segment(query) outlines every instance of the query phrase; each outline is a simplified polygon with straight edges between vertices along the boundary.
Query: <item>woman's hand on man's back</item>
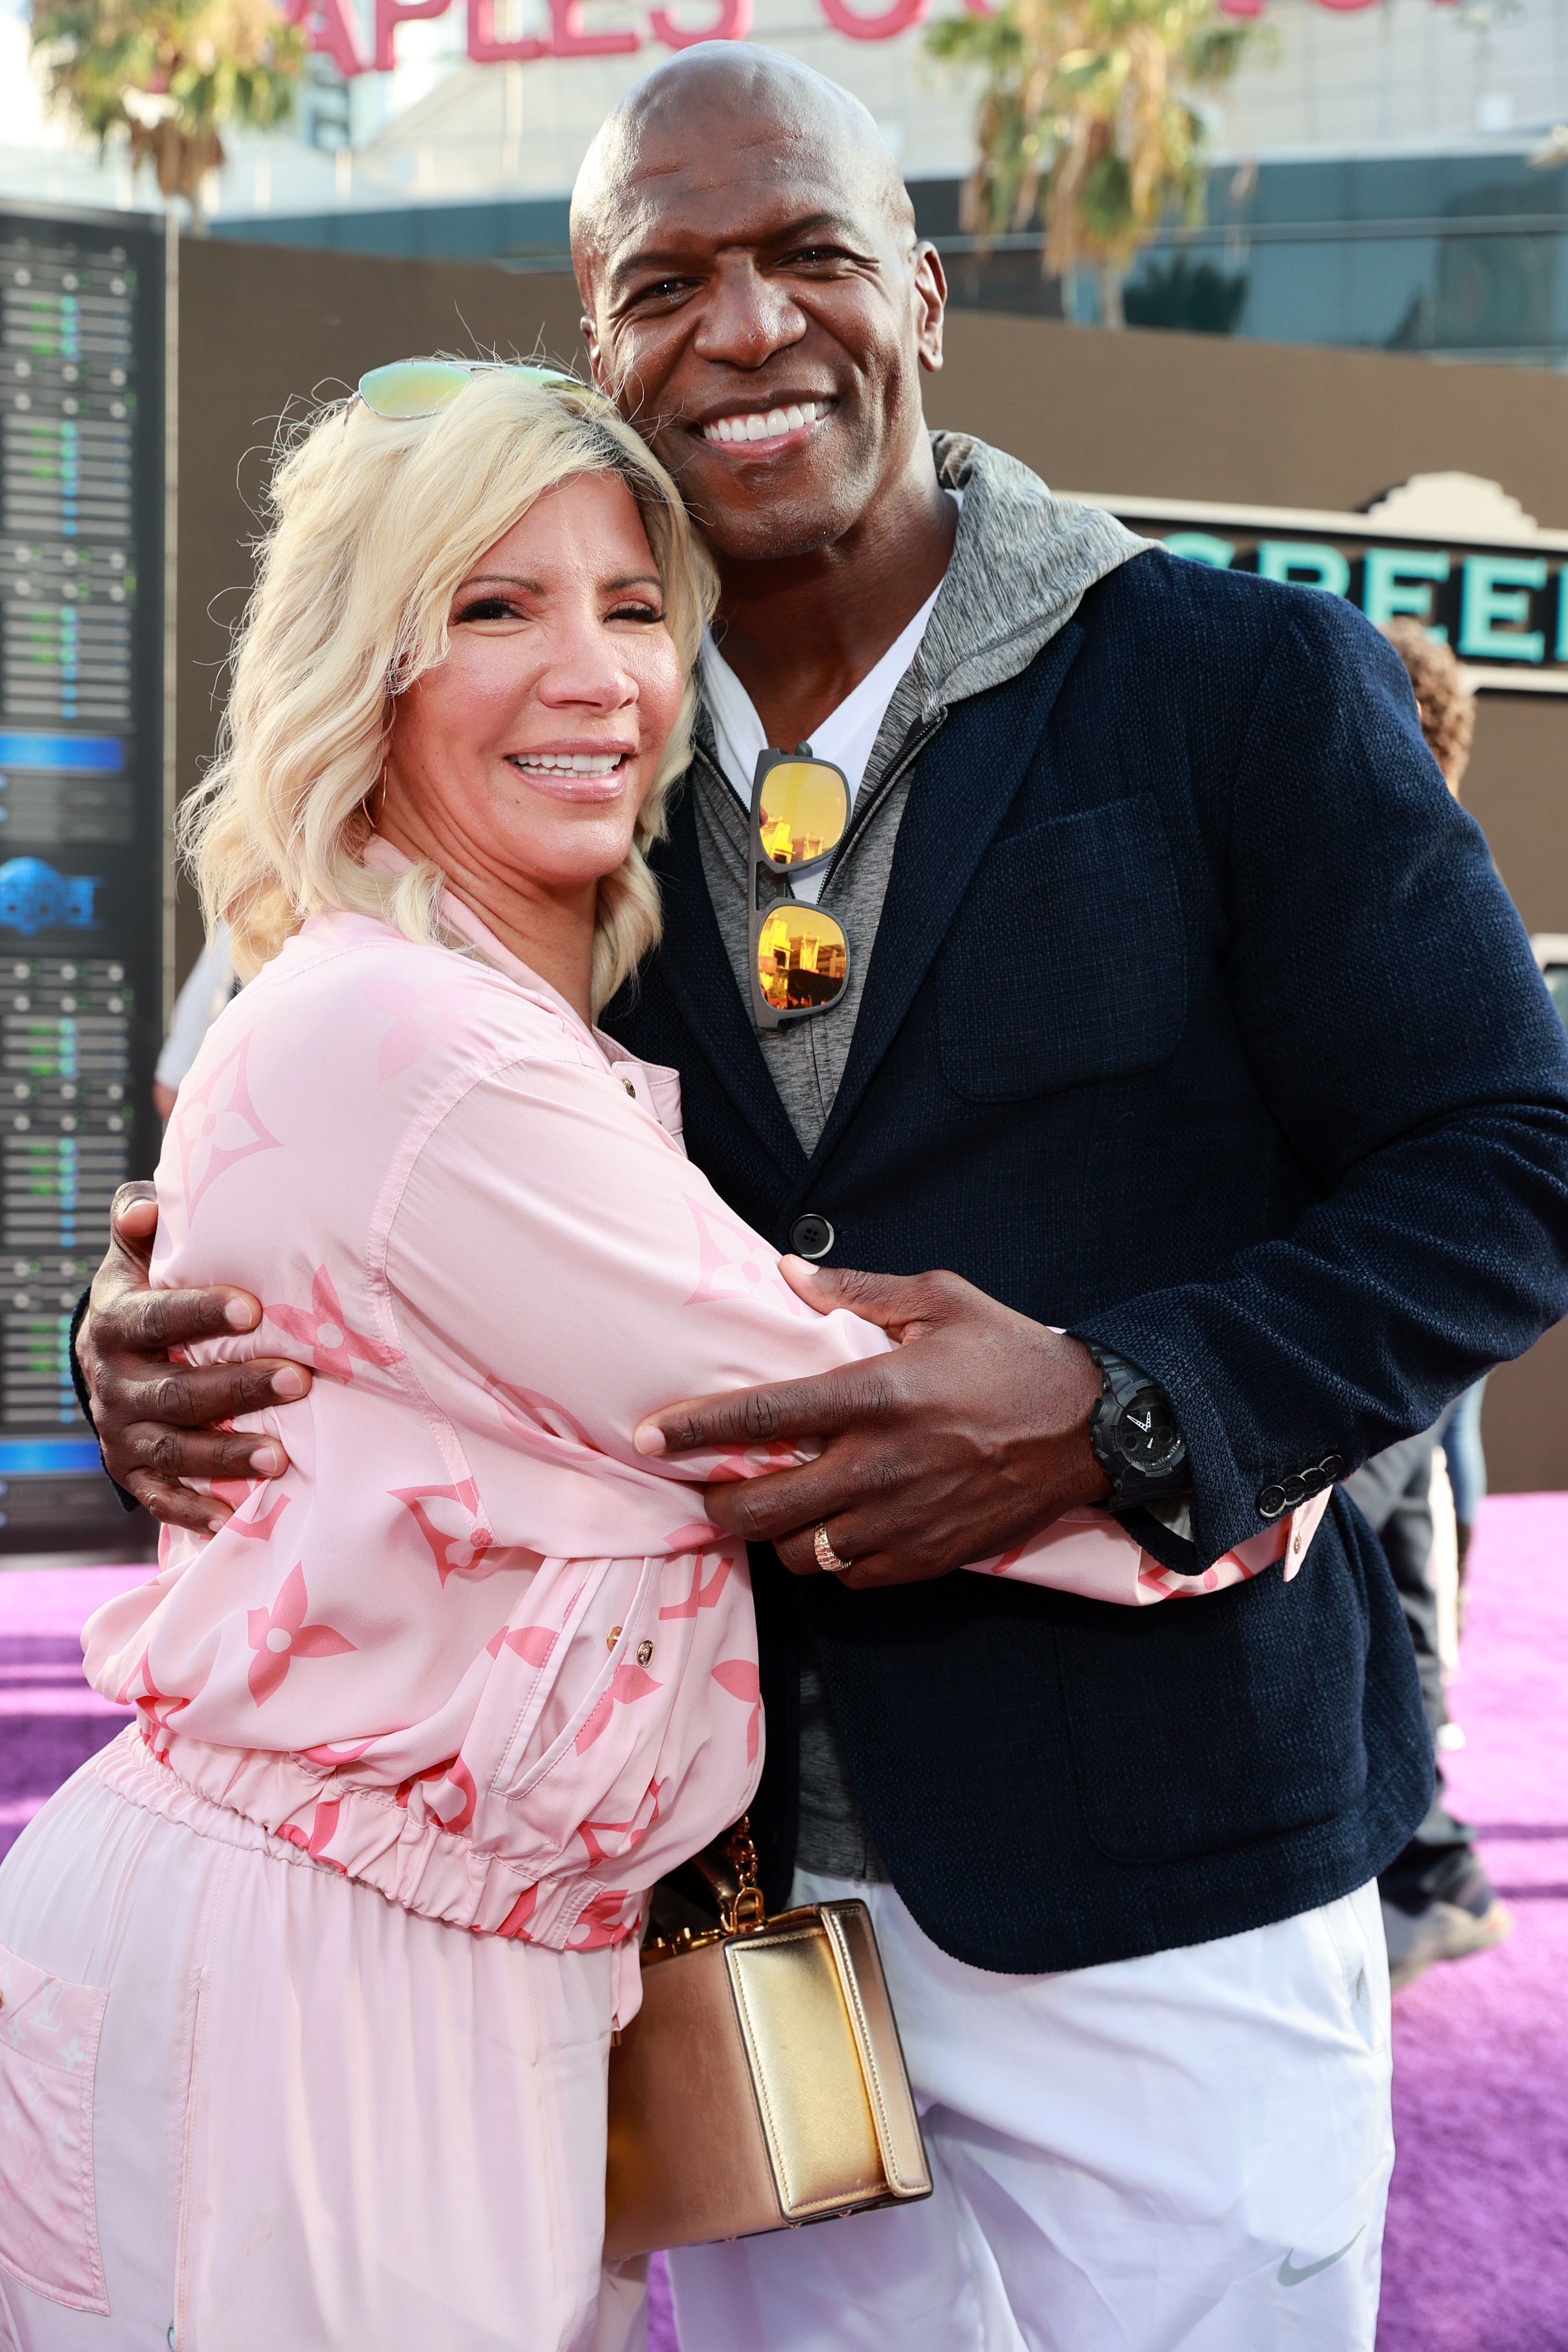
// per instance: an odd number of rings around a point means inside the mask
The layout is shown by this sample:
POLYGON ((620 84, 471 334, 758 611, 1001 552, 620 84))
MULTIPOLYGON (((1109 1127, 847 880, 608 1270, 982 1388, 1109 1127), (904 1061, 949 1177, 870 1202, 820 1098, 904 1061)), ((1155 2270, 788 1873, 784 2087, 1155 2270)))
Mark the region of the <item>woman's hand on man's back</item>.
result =
POLYGON ((181 1363, 171 1351, 199 1340, 254 1330, 261 1319, 261 1307, 252 1296, 230 1285, 200 1289, 153 1290, 148 1278, 158 1211, 153 1185, 141 1181, 121 1187, 112 1203, 110 1244, 93 1281, 89 1308, 77 1339, 77 1355, 92 1400, 94 1423, 109 1474, 161 1520, 202 1531, 217 1528, 231 1514, 222 1499, 179 1483, 184 1479, 233 1480, 277 1476, 288 1462, 277 1441, 216 1426, 247 1412, 305 1396, 312 1380, 309 1369, 275 1355, 198 1367, 181 1363))

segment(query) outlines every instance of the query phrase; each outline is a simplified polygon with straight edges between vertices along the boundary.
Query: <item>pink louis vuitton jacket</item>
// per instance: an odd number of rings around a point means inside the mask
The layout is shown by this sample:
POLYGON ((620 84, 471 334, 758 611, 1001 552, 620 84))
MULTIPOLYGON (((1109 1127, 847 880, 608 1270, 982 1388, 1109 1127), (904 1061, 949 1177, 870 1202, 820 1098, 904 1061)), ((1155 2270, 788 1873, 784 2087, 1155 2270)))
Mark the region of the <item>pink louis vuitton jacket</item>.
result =
MULTIPOLYGON (((166 1529, 158 1578, 103 1607, 83 1634, 89 1676, 100 1694, 137 1708, 142 1738, 182 1783, 414 1911, 475 1930, 579 1949, 635 1937, 652 1881, 733 1822, 752 1797, 763 1754, 755 1637, 743 1549, 705 1519, 700 1485, 797 1457, 763 1453, 644 1459, 630 1443, 638 1418, 675 1399, 815 1373, 888 1347, 882 1333, 842 1311, 819 1318, 789 1291, 772 1249, 733 1217, 681 1149, 676 1076, 626 1057, 449 898, 443 916, 469 950, 412 943, 379 921, 340 912, 313 919, 216 1023, 181 1090, 158 1170, 157 1285, 240 1282, 266 1306, 258 1331, 195 1349, 202 1360, 284 1351, 315 1367, 310 1397, 247 1418, 283 1440, 292 1466, 277 1481, 223 1490, 236 1515, 210 1538, 166 1529)), ((1104 1513, 1082 1511, 984 1569, 1132 1605, 1238 1581, 1304 1541, 1314 1520, 1283 1521, 1194 1581, 1167 1575, 1104 1513)), ((636 2006, 635 1969, 624 1973, 621 2015, 636 2006)))

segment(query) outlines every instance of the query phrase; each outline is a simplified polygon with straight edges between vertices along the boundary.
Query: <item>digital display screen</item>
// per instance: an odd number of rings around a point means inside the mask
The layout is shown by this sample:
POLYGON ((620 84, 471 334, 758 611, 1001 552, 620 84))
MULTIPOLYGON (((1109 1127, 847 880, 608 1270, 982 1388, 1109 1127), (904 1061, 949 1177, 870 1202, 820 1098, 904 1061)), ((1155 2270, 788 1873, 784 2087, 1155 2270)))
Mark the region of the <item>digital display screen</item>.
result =
POLYGON ((149 1090, 162 1024, 163 984, 163 237, 161 223, 0 208, 0 1552, 125 1540, 129 1533, 72 1393, 68 1321, 107 1241, 109 1201, 125 1177, 151 1173, 159 1143, 149 1090))

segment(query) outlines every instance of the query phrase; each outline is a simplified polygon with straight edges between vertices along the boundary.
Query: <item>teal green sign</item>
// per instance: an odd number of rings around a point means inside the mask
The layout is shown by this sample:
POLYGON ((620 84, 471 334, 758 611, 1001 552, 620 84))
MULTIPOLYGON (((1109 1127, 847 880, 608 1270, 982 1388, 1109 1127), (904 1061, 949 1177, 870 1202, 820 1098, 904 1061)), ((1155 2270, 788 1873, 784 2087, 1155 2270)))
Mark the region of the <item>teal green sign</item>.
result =
MULTIPOLYGON (((1342 537, 1299 539, 1163 527, 1138 518, 1132 527, 1163 541, 1172 553, 1222 568, 1251 571, 1263 577, 1349 598, 1379 627, 1400 615, 1412 617, 1453 646, 1463 659, 1489 671, 1517 671, 1518 681, 1568 693, 1568 555, 1401 544, 1342 537)), ((1507 686, 1507 674, 1485 678, 1482 683, 1507 686)))

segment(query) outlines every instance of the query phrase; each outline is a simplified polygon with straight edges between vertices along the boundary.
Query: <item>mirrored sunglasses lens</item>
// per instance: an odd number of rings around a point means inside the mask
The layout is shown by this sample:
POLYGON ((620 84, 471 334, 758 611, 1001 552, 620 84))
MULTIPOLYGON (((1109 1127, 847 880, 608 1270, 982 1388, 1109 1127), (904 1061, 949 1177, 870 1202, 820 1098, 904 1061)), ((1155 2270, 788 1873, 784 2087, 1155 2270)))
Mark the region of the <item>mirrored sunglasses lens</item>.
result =
POLYGON ((761 790, 759 814, 763 850, 773 866, 784 870, 830 853, 843 837, 849 812, 845 781, 836 770, 816 761, 793 761, 779 763, 767 772, 761 790))
POLYGON ((368 373, 359 381, 358 394, 374 414, 386 421, 405 421, 436 414, 459 394, 470 381, 470 371, 454 362, 414 360, 392 363, 368 373))
POLYGON ((772 909, 761 928, 758 944, 758 980, 764 1000, 778 1012, 822 1009, 837 1001, 847 982, 847 953, 846 934, 834 918, 808 906, 793 903, 772 909))

